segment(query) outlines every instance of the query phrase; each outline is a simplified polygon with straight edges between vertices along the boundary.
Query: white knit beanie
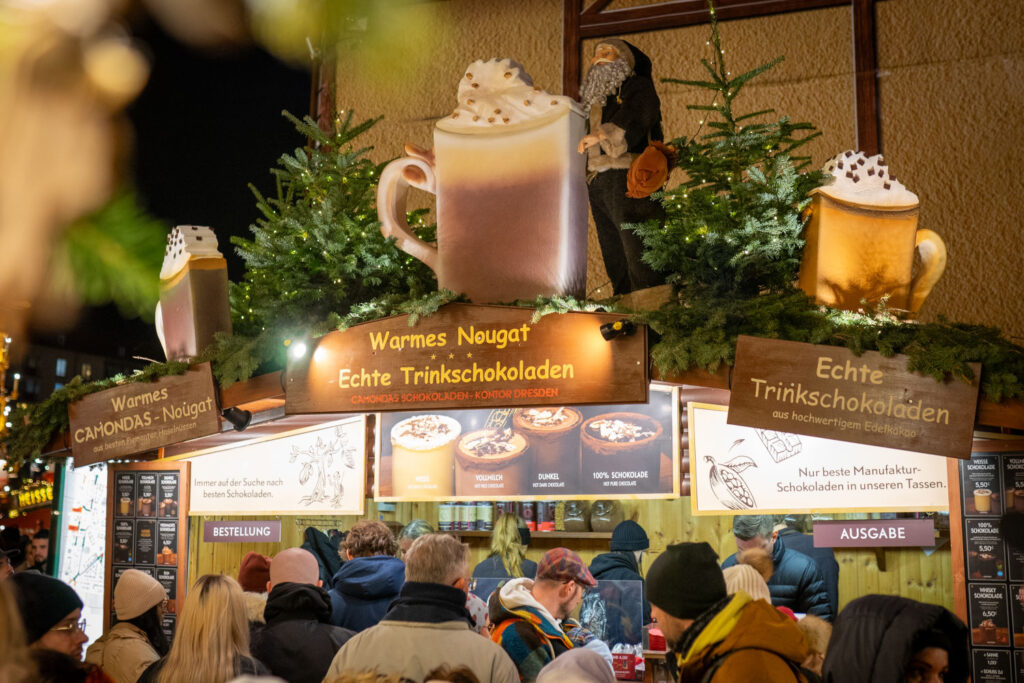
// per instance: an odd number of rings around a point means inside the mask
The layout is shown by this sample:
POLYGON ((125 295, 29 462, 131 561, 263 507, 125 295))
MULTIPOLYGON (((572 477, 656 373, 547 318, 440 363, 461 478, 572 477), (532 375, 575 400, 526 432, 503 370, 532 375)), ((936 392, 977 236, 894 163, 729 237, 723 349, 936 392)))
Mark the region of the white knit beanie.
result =
POLYGON ((728 594, 732 595, 741 591, 746 593, 756 600, 761 599, 771 603, 770 592, 768 586, 759 572, 753 566, 741 564, 729 567, 723 570, 724 577, 728 594))
POLYGON ((136 569, 129 569, 123 573, 117 582, 114 592, 114 608, 118 619, 123 621, 134 618, 144 613, 167 598, 167 593, 161 584, 148 574, 136 569))

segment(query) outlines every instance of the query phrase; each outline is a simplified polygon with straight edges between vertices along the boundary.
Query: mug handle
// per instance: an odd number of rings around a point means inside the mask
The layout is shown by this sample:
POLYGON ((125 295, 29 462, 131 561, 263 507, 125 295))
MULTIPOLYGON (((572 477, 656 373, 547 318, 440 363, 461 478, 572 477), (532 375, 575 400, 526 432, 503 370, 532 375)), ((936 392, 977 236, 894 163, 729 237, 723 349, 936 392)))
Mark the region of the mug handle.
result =
POLYGON ((436 179, 433 152, 407 144, 404 149, 409 156, 391 161, 381 173, 377 193, 377 203, 382 232, 385 237, 395 237, 397 247, 426 264, 436 275, 438 264, 438 249, 414 235, 407 221, 406 212, 408 189, 412 186, 436 195, 436 179))
POLYGON ((937 233, 926 229, 919 229, 916 234, 916 249, 920 251, 921 261, 921 269, 911 282, 908 308, 911 313, 916 313, 922 306, 928 295, 943 273, 947 262, 947 251, 944 243, 937 233))

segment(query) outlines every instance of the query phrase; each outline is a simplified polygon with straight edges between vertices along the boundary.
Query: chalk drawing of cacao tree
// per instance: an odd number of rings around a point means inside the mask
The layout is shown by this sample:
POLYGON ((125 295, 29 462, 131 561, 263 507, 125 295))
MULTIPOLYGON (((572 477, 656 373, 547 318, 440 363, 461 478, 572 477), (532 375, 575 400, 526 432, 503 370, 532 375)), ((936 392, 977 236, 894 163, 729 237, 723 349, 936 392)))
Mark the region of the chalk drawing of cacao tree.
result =
POLYGON ((330 504, 336 507, 341 507, 344 493, 343 470, 338 468, 355 469, 355 448, 350 445, 342 427, 336 427, 334 431, 334 439, 326 441, 319 435, 315 442, 304 448, 293 444, 288 463, 300 462, 299 484, 305 486, 312 480, 312 492, 300 498, 299 503, 307 507, 330 499, 330 504))

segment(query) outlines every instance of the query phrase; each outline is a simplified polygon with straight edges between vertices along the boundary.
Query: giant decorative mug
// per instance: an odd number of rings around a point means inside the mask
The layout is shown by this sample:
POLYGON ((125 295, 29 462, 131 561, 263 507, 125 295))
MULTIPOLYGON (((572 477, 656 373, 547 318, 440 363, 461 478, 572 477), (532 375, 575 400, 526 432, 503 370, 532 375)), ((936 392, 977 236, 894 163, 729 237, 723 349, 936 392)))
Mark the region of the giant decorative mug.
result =
POLYGON ((395 237, 398 247, 427 264, 437 275, 439 287, 463 293, 476 303, 509 302, 559 294, 582 296, 585 290, 588 217, 585 157, 575 151, 584 130, 584 115, 570 98, 551 95, 536 87, 519 64, 506 59, 473 62, 460 80, 457 109, 436 124, 432 152, 406 145, 407 157, 391 162, 382 172, 377 197, 382 234, 395 237), (414 236, 405 218, 408 187, 412 186, 437 195, 437 247, 414 236))
POLYGON ((835 177, 835 182, 812 191, 811 217, 805 234, 806 242, 800 272, 799 286, 817 302, 848 310, 863 308, 862 300, 873 306, 888 294, 887 307, 916 313, 943 273, 946 262, 946 248, 941 238, 932 231, 918 228, 919 199, 894 178, 881 156, 868 157, 862 153, 847 151, 829 161, 824 169, 835 177), (913 275, 915 253, 920 255, 919 271, 913 275))

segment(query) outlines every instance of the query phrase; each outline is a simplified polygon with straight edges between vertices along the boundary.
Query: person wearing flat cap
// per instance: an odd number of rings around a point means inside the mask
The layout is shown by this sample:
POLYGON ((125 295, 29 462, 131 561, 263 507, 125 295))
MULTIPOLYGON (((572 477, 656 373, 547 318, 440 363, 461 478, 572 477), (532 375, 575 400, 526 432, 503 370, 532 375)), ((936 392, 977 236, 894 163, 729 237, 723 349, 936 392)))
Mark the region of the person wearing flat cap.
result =
MULTIPOLYGON (((610 552, 597 555, 591 563, 589 569, 596 580, 639 581, 643 583, 641 568, 643 555, 650 547, 649 539, 644 529, 636 521, 626 520, 617 525, 613 531, 610 546, 610 552)), ((643 599, 643 621, 645 625, 651 622, 649 601, 643 599)))
POLYGON ((536 680, 542 668, 558 656, 577 647, 593 649, 610 661, 610 654, 604 644, 569 617, 580 603, 586 590, 596 586, 597 582, 579 556, 568 548, 555 548, 545 554, 538 565, 536 579, 518 578, 507 582, 492 594, 489 601, 489 614, 492 625, 491 639, 502 647, 516 665, 521 681, 529 683, 536 680))
POLYGON ((668 547, 652 564, 647 574, 647 586, 653 619, 664 634, 672 653, 667 659, 679 681, 701 681, 705 683, 727 683, 737 681, 749 683, 804 683, 812 678, 800 666, 809 653, 806 641, 795 623, 763 600, 754 600, 742 590, 730 596, 715 551, 706 543, 679 543, 668 547))
POLYGON ((161 620, 168 593, 159 582, 148 574, 135 569, 129 569, 120 576, 114 588, 114 610, 117 621, 107 632, 87 649, 85 661, 99 666, 117 683, 135 683, 148 667, 169 651, 169 644, 161 626, 161 620))

